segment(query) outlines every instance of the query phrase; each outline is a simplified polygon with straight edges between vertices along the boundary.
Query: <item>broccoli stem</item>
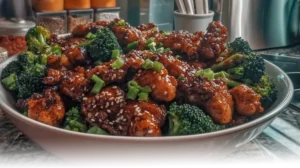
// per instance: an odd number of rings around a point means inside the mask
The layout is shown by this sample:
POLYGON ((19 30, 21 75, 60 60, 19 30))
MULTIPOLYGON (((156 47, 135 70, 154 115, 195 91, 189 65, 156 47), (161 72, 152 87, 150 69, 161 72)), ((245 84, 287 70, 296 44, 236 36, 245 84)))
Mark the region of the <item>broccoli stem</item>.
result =
POLYGON ((237 82, 233 80, 229 79, 228 78, 229 75, 226 73, 222 71, 222 72, 215 73, 214 75, 215 79, 220 78, 221 78, 226 81, 227 85, 227 86, 231 87, 235 87, 242 84, 242 83, 237 82))
POLYGON ((94 126, 88 130, 87 133, 92 134, 107 135, 109 135, 107 132, 100 128, 96 126, 94 126))
POLYGON ((177 135, 177 133, 180 127, 179 117, 175 115, 171 114, 170 114, 168 118, 169 124, 169 130, 168 134, 169 136, 173 136, 177 135))
POLYGON ((240 54, 236 54, 234 55, 233 55, 221 62, 212 66, 211 69, 212 70, 215 72, 219 72, 220 71, 229 69, 235 67, 240 64, 241 64, 241 63, 245 58, 246 57, 240 54))

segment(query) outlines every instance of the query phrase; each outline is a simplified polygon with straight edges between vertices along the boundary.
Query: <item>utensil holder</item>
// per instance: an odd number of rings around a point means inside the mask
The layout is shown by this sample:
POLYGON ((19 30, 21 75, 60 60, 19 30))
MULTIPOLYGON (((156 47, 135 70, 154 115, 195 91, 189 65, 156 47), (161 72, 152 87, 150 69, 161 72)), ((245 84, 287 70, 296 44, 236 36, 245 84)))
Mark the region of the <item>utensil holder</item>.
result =
POLYGON ((192 15, 179 13, 178 11, 174 11, 175 29, 176 30, 186 30, 192 33, 196 32, 197 31, 201 31, 206 32, 206 29, 209 23, 210 23, 213 21, 214 13, 213 11, 210 11, 209 14, 194 14, 192 15))

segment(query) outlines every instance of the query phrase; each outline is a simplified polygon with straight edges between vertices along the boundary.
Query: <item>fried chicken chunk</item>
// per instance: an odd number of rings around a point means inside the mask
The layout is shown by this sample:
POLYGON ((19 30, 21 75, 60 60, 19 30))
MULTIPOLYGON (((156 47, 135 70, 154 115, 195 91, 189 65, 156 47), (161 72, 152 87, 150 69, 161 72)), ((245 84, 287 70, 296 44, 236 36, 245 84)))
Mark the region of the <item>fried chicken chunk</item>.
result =
POLYGON ((83 73, 68 71, 61 76, 60 91, 65 95, 70 97, 74 100, 80 102, 81 102, 82 99, 89 90, 89 83, 88 79, 85 78, 85 74, 83 73))
POLYGON ((233 101, 232 97, 227 88, 226 82, 221 79, 217 79, 212 81, 205 79, 201 79, 198 84, 199 85, 194 86, 189 92, 188 101, 192 104, 194 104, 204 108, 209 115, 211 116, 214 121, 220 124, 227 124, 232 120, 233 112, 233 101))
POLYGON ((151 70, 141 70, 135 75, 134 79, 140 86, 144 87, 149 86, 152 90, 151 94, 153 98, 159 101, 169 102, 173 100, 176 96, 176 91, 177 83, 176 79, 172 76, 168 75, 168 71, 164 68, 159 72, 158 72, 151 70))
POLYGON ((164 107, 163 106, 159 106, 156 104, 152 102, 138 101, 134 101, 136 102, 129 102, 126 106, 125 110, 128 117, 130 117, 130 122, 128 130, 128 135, 131 136, 161 136, 161 130, 160 128, 164 123, 166 116, 166 112, 164 107))
POLYGON ((238 114, 246 116, 250 116, 254 115, 258 113, 262 113, 264 110, 264 108, 262 107, 260 102, 261 96, 254 91, 252 89, 245 85, 240 85, 230 90, 230 92, 234 100, 235 104, 235 109, 238 114))
POLYGON ((83 98, 83 102, 81 104, 81 109, 86 121, 92 125, 96 125, 107 131, 113 135, 127 135, 128 125, 128 119, 125 114, 123 108, 126 104, 125 99, 125 94, 119 87, 115 86, 111 86, 103 89, 96 95, 91 96, 83 98))
POLYGON ((103 63, 105 64, 99 65, 97 66, 92 69, 88 69, 86 72, 86 76, 89 80, 93 75, 96 75, 106 82, 106 84, 115 83, 115 82, 118 83, 122 82, 124 78, 126 75, 128 69, 128 65, 125 63, 120 69, 116 69, 112 67, 112 63, 116 60, 112 60, 108 62, 103 63))
POLYGON ((197 49, 200 44, 201 38, 197 35, 192 34, 185 31, 181 31, 177 32, 173 32, 170 34, 162 36, 162 35, 156 37, 156 43, 162 43, 164 47, 169 48, 173 51, 178 52, 176 53, 181 53, 185 60, 197 60, 198 58, 198 56, 197 49))
POLYGON ((65 107, 60 96, 55 90, 47 89, 43 95, 38 94, 34 94, 28 101, 28 117, 46 124, 53 126, 59 126, 59 125, 63 119, 65 114, 65 107))
POLYGON ((208 25, 207 32, 204 36, 203 40, 201 41, 201 45, 199 45, 198 50, 200 57, 201 60, 215 60, 220 56, 221 52, 225 50, 226 47, 227 31, 226 27, 219 21, 215 21, 217 22, 212 22, 208 25))

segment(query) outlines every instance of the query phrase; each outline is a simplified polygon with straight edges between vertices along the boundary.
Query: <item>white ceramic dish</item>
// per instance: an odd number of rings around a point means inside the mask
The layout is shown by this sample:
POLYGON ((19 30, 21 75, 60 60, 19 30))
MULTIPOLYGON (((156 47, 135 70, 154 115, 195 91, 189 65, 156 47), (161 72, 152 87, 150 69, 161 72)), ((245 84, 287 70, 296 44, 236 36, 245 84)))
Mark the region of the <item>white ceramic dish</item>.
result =
MULTIPOLYGON (((172 160, 172 164, 185 160, 192 160, 196 162, 206 160, 219 158, 225 156, 239 147, 247 143, 258 136, 270 123, 289 103, 293 95, 293 86, 287 75, 280 69, 271 63, 266 61, 266 73, 273 77, 278 88, 278 99, 270 108, 266 110, 265 115, 255 120, 239 126, 216 132, 188 136, 166 137, 132 137, 110 136, 93 135, 81 133, 73 132, 50 126, 44 124, 23 116, 15 109, 13 100, 9 93, 0 84, 0 106, 14 124, 25 134, 31 139, 45 149, 57 156, 67 160, 76 160, 84 161, 89 160, 93 163, 98 162, 104 163, 105 162, 133 161, 140 162, 145 161, 146 165, 155 162, 172 160)), ((0 73, 5 66, 17 57, 11 57, 0 65, 0 73)))

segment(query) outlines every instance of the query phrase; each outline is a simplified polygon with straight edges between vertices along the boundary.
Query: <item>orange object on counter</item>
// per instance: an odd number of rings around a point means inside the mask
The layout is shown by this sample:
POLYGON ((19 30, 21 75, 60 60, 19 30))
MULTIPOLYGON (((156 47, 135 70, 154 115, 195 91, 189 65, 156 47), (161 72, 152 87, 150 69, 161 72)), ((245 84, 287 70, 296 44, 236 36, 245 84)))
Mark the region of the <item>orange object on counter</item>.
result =
POLYGON ((116 0, 91 0, 91 7, 94 8, 107 8, 116 7, 116 0))
POLYGON ((75 0, 77 1, 73 0, 64 0, 64 8, 67 9, 86 9, 91 8, 91 4, 90 0, 75 0))
POLYGON ((31 0, 33 8, 36 9, 34 10, 38 12, 53 11, 60 11, 64 9, 64 0, 31 0))

